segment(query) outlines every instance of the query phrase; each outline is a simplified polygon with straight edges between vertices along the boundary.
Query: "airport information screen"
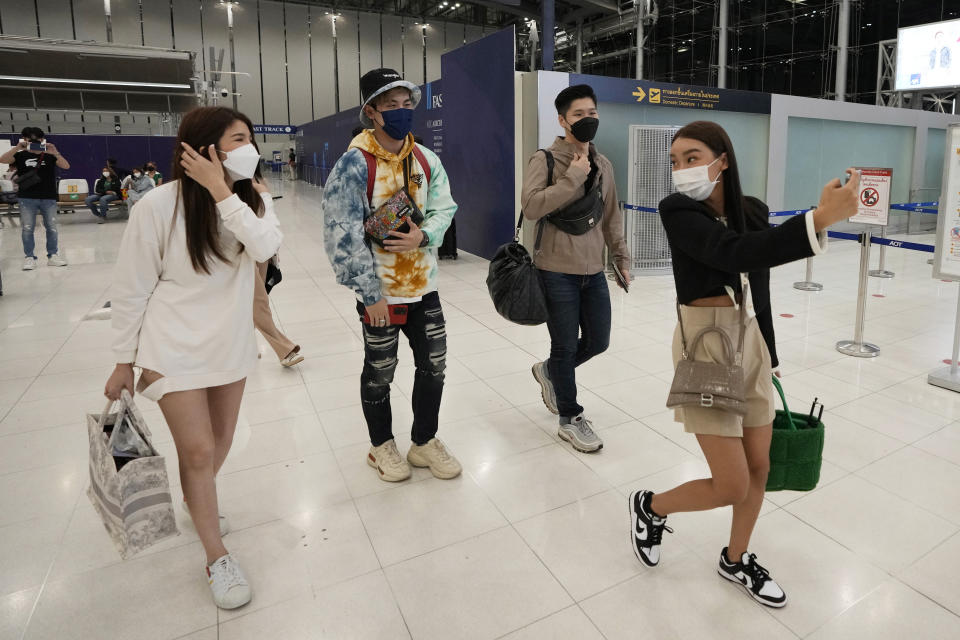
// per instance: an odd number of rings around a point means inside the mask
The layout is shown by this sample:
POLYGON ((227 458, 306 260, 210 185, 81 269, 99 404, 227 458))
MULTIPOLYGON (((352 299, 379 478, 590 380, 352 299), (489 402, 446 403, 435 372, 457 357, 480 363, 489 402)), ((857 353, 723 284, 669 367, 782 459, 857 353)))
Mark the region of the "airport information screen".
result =
POLYGON ((895 90, 902 91, 910 91, 937 88, 960 86, 960 19, 899 29, 898 36, 895 90))

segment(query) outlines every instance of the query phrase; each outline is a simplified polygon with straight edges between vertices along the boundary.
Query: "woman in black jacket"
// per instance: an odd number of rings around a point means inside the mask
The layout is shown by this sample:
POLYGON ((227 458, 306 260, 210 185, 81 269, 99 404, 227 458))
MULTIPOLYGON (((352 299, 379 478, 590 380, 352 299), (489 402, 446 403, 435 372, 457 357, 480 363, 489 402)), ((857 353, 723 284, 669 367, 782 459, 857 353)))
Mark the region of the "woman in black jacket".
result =
MULTIPOLYGON (((744 587, 759 603, 780 608, 787 602, 783 591, 747 549, 763 500, 767 478, 774 406, 771 378, 772 316, 769 303, 769 268, 824 252, 825 246, 822 230, 856 213, 859 176, 849 168, 850 180, 845 186, 837 178, 825 186, 818 208, 771 229, 767 221, 768 208, 757 199, 743 197, 734 149, 725 131, 713 122, 693 122, 676 133, 671 148, 674 184, 679 191, 660 202, 660 213, 671 249, 680 320, 674 338, 674 364, 683 357, 682 336, 689 340, 706 327, 719 327, 737 346, 741 332, 741 305, 745 305, 746 318, 742 357, 746 396, 746 416, 725 412, 705 398, 701 405, 678 408, 675 416, 687 432, 695 433, 713 477, 689 482, 660 494, 638 489, 629 498, 633 546, 638 559, 651 567, 659 563, 661 540, 668 514, 733 506, 730 542, 720 553, 718 574, 744 587), (765 323, 769 329, 769 338, 761 330, 765 323)), ((708 334, 692 359, 711 362, 724 361, 722 341, 717 334, 708 334)))

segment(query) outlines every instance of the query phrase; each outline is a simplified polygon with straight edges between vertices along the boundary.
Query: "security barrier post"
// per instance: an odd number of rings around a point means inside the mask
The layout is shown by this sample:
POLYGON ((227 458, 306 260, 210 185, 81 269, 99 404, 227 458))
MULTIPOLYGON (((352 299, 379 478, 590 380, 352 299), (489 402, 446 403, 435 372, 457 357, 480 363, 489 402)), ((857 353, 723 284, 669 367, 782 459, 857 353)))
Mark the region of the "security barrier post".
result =
MULTIPOLYGON (((881 245, 879 252, 879 260, 878 269, 869 271, 869 275, 872 277, 885 278, 894 278, 895 273, 886 269, 885 266, 886 245, 881 245)), ((886 226, 881 226, 881 237, 886 239, 886 226)))
POLYGON ((861 253, 857 304, 854 339, 841 341, 836 344, 837 350, 846 355, 863 358, 877 357, 880 353, 879 347, 873 344, 864 342, 863 338, 865 318, 866 299, 868 286, 869 257, 871 242, 870 232, 858 234, 861 245, 861 253))

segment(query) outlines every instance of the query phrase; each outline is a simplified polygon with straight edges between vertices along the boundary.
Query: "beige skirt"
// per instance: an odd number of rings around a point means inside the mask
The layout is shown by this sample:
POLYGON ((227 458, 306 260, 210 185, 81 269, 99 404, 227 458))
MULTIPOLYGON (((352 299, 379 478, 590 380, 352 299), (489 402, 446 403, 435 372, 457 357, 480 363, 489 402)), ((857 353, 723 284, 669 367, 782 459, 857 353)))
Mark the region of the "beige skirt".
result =
MULTIPOLYGON (((738 437, 743 437, 743 428, 766 426, 772 423, 775 413, 773 394, 771 358, 756 319, 747 319, 743 356, 747 413, 744 417, 713 408, 687 407, 675 409, 675 421, 683 423, 686 432, 697 434, 738 437)), ((714 326, 721 328, 729 337, 735 351, 739 337, 739 311, 732 307, 695 307, 681 306, 683 325, 688 341, 692 342, 697 333, 704 328, 714 326)), ((723 349, 720 337, 715 334, 709 334, 703 338, 696 354, 690 355, 698 361, 715 362, 723 361, 723 349)), ((681 359, 682 347, 679 324, 674 332, 673 347, 674 366, 681 359)))

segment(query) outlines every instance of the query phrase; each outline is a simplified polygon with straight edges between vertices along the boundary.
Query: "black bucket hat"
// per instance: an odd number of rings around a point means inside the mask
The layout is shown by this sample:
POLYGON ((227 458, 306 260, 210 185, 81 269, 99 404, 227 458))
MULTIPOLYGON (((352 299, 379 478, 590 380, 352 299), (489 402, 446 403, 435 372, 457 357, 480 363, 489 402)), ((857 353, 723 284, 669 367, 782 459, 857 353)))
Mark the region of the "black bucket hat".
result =
POLYGON ((422 94, 420 88, 416 85, 403 79, 400 73, 395 70, 387 68, 383 68, 370 71, 362 76, 360 83, 361 94, 363 102, 361 106, 360 121, 365 127, 370 128, 373 124, 363 111, 363 107, 370 103, 374 98, 395 88, 402 87, 410 90, 414 109, 420 103, 422 94))

